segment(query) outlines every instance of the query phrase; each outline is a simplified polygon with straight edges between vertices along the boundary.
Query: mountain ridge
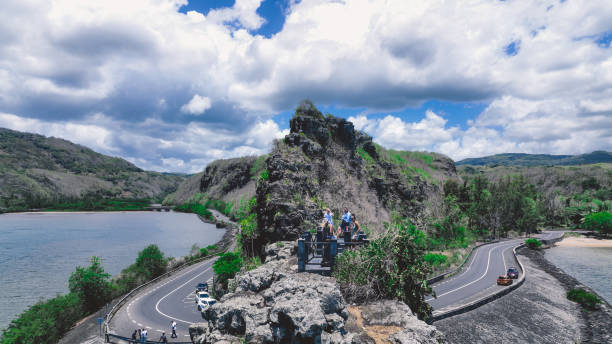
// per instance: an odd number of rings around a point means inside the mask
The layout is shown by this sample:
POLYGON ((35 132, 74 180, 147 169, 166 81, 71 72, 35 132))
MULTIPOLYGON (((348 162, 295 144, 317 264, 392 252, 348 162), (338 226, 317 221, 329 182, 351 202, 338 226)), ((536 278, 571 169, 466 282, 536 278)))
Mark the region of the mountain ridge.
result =
POLYGON ((612 163, 612 153, 600 150, 589 153, 574 155, 561 155, 539 154, 515 153, 504 153, 476 158, 468 158, 454 162, 457 166, 466 165, 480 166, 491 165, 514 166, 545 166, 549 165, 570 166, 598 163, 612 163))

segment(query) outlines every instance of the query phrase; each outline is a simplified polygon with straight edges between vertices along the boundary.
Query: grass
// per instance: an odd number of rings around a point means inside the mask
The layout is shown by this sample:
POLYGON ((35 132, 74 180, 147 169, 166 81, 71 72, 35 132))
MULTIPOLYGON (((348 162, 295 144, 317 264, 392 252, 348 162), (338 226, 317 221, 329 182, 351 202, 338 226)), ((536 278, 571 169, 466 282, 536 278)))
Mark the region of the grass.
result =
POLYGON ((373 165, 377 163, 376 162, 374 158, 367 152, 361 147, 357 147, 357 152, 369 165, 373 165))
POLYGON ((603 302, 594 294, 582 289, 577 288, 573 288, 567 292, 566 297, 570 300, 578 303, 584 308, 592 310, 596 309, 598 304, 603 302))

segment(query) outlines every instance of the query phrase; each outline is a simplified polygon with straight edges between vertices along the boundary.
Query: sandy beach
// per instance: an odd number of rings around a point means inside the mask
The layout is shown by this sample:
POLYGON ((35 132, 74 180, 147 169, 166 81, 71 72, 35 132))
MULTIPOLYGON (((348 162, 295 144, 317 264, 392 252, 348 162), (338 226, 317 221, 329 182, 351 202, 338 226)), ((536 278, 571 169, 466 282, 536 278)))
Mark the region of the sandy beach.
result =
POLYGON ((595 248, 599 247, 608 248, 612 248, 612 240, 608 239, 601 239, 603 240, 593 238, 583 237, 567 237, 563 239, 563 240, 556 244, 556 246, 571 247, 590 247, 595 248))

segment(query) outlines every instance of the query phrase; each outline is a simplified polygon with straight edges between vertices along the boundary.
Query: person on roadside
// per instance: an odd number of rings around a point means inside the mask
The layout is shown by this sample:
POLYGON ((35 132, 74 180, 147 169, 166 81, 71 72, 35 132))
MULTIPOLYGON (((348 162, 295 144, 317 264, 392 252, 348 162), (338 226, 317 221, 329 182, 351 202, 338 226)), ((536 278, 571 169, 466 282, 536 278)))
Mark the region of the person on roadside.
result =
POLYGON ((171 327, 172 335, 171 333, 171 338, 177 338, 176 329, 177 324, 176 323, 175 321, 172 321, 170 327, 171 327))
POLYGON ((148 340, 147 339, 148 331, 146 329, 142 329, 141 334, 141 342, 144 343, 148 340))
POLYGON ((142 340, 142 335, 141 331, 143 330, 139 329, 138 330, 138 341, 141 342, 142 340))
POLYGON ((164 331, 159 339, 159 342, 164 343, 168 343, 167 337, 166 336, 164 331))

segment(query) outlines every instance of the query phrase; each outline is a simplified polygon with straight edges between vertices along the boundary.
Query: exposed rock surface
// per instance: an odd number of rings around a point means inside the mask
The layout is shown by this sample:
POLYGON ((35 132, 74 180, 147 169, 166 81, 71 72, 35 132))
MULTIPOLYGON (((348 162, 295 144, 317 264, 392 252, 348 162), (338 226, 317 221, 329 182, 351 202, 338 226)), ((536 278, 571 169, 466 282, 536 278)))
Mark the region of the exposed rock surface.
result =
MULTIPOLYGON (((269 253, 267 263, 251 271, 239 274, 235 279, 236 290, 224 296, 206 312, 205 318, 207 322, 195 324, 190 327, 190 335, 195 344, 212 343, 297 343, 377 343, 358 326, 346 327, 349 322, 355 323, 350 314, 335 279, 307 273, 295 273, 290 256, 294 249, 290 242, 285 243, 268 245, 265 250, 269 253)), ((417 319, 412 313, 409 307, 399 302, 384 301, 364 306, 364 312, 368 324, 388 325, 398 327, 386 341, 397 343, 440 343, 444 341, 443 335, 433 327, 417 319)))
POLYGON ((343 206, 348 207, 357 217, 360 223, 375 231, 382 230, 384 222, 390 220, 390 214, 394 211, 418 224, 422 219, 424 204, 430 195, 440 193, 437 181, 456 176, 455 165, 451 159, 435 153, 405 152, 387 150, 373 143, 371 137, 355 129, 352 122, 329 115, 324 116, 311 104, 306 103, 299 107, 290 123, 291 132, 283 140, 277 141, 266 162, 269 178, 257 184, 258 238, 255 245, 261 250, 267 243, 279 240, 295 240, 302 232, 315 228, 321 221, 323 208, 330 207, 337 216, 341 215, 343 206))

